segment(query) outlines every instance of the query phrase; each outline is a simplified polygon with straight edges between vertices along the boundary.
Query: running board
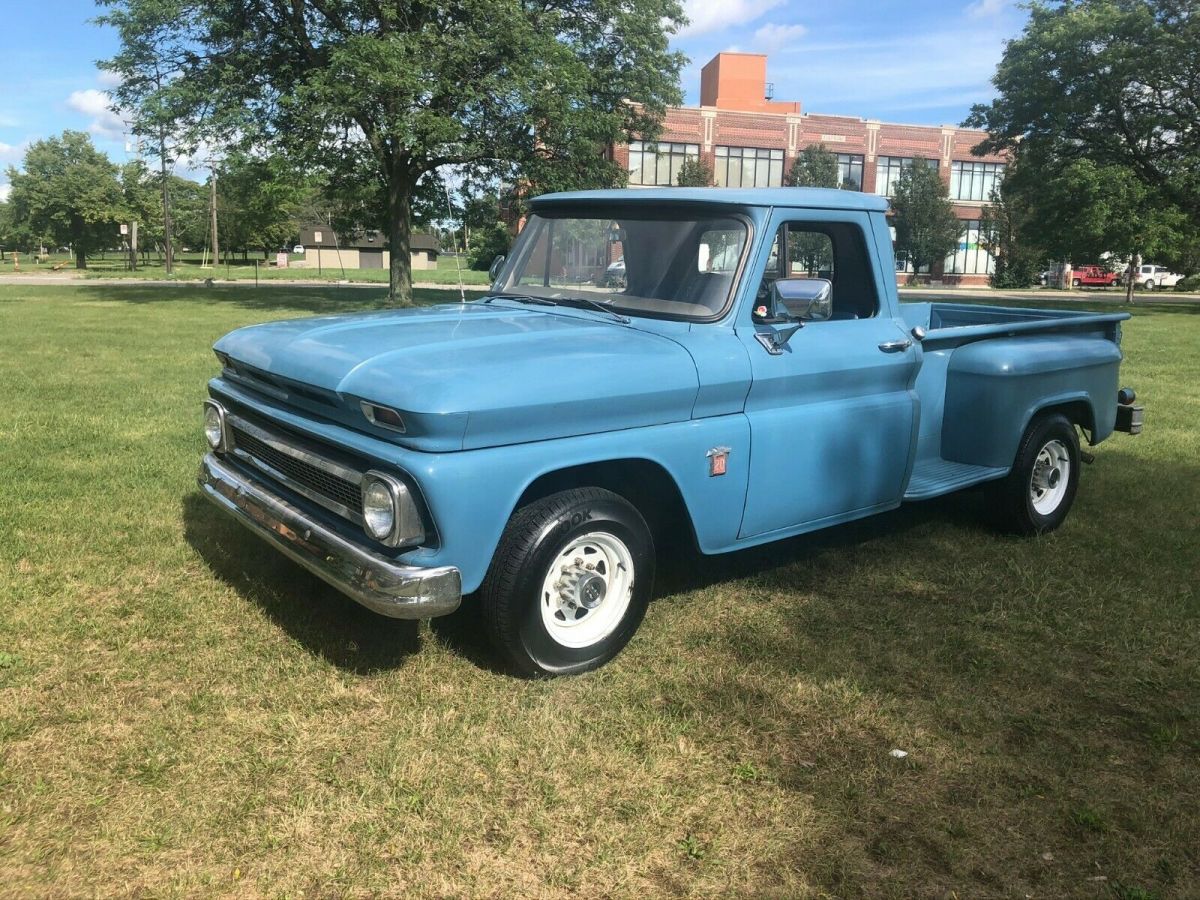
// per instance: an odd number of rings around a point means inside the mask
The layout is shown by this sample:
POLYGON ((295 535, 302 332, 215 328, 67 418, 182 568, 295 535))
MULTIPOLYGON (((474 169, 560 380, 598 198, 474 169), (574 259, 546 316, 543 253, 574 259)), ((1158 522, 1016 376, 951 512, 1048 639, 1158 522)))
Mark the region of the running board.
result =
POLYGON ((975 484, 1003 477, 1009 470, 1004 467, 986 467, 948 461, 939 458, 916 463, 904 497, 905 500, 920 500, 935 497, 968 487, 975 484))

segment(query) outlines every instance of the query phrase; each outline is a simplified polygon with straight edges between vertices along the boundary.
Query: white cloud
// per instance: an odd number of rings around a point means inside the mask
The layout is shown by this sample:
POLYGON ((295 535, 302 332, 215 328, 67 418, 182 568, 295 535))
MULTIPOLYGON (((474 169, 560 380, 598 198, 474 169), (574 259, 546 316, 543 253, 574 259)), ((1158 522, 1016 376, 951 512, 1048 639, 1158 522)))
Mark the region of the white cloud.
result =
POLYGON ((754 44, 758 52, 772 54, 786 45, 802 38, 809 30, 802 24, 784 24, 768 23, 758 28, 754 33, 754 44))
POLYGON ((88 127, 88 131, 93 135, 113 140, 122 140, 127 129, 123 119, 111 110, 112 99, 107 92, 90 88, 72 92, 68 98, 67 103, 70 108, 93 118, 88 127))
POLYGON ((0 142, 0 163, 15 163, 20 159, 24 152, 24 146, 16 146, 2 142, 0 142))
POLYGON ((724 29, 728 30, 745 25, 759 18, 770 10, 784 4, 785 0, 684 0, 684 11, 690 22, 680 30, 679 36, 693 36, 724 29))
POLYGON ((0 185, 0 202, 7 202, 8 199, 11 192, 11 184, 5 183, 0 185))
POLYGON ((984 18, 998 15, 1004 11, 1009 5, 1009 0, 977 0, 967 7, 966 11, 968 16, 972 18, 984 18))

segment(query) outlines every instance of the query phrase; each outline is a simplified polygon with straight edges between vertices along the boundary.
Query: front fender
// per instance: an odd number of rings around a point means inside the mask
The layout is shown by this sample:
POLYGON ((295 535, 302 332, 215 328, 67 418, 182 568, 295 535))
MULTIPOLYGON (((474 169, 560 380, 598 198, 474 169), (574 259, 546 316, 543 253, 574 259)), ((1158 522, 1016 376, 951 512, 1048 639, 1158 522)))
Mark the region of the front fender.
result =
POLYGON ((461 569, 464 593, 475 591, 482 582, 505 527, 522 496, 534 482, 557 471, 615 460, 638 459, 660 466, 673 479, 690 517, 700 549, 707 553, 735 542, 744 507, 749 466, 749 426, 743 414, 726 416, 570 438, 447 454, 414 454, 405 467, 416 480, 437 523, 441 544, 435 549, 419 549, 404 555, 404 561, 413 565, 453 565, 461 569), (708 451, 719 446, 729 448, 726 474, 710 477, 708 451))

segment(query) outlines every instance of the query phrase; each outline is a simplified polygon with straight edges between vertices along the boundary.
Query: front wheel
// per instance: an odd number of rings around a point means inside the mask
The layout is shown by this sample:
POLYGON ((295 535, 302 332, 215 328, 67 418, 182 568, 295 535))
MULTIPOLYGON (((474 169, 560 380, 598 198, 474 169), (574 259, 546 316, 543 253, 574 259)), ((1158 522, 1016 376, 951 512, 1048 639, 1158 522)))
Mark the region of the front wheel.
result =
POLYGON ((652 592, 656 556, 650 531, 640 513, 624 498, 600 488, 578 488, 554 494, 516 511, 505 530, 482 589, 483 607, 492 644, 518 672, 531 676, 574 674, 596 668, 613 659, 633 637, 644 615, 652 592))
POLYGON ((1148 291, 1152 291, 1156 288, 1155 282, 1151 279, 1147 279, 1144 284, 1144 289, 1148 291))
POLYGON ((1080 278, 1072 278, 1072 287, 1077 288, 1081 287, 1082 283, 1080 278))
POLYGON ((1024 433, 1009 476, 995 483, 995 506, 1001 527, 1007 531, 1028 535, 1042 534, 1056 529, 1065 520, 1077 492, 1080 469, 1080 455, 1078 434, 1070 421, 1060 414, 1050 414, 1035 418, 1024 433))

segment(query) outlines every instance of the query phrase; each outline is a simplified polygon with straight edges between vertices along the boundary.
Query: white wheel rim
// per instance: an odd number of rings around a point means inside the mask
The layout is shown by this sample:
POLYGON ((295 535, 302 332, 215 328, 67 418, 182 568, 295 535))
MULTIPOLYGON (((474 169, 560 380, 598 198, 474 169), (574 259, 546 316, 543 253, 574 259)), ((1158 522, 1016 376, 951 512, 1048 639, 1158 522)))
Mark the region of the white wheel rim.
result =
POLYGON ((564 647, 581 648, 593 645, 612 634, 622 620, 630 604, 634 583, 633 557, 623 541, 607 532, 591 532, 573 538, 553 560, 544 579, 539 599, 543 624, 552 639, 564 647))
POLYGON ((1062 441, 1056 439, 1050 441, 1043 446, 1035 459, 1030 482, 1030 499, 1033 509, 1039 514, 1044 516, 1053 513, 1063 501, 1069 484, 1071 462, 1068 449, 1062 441))

